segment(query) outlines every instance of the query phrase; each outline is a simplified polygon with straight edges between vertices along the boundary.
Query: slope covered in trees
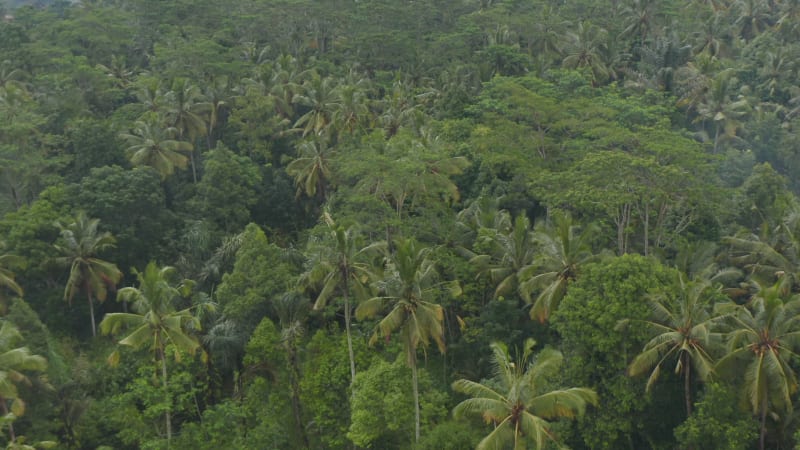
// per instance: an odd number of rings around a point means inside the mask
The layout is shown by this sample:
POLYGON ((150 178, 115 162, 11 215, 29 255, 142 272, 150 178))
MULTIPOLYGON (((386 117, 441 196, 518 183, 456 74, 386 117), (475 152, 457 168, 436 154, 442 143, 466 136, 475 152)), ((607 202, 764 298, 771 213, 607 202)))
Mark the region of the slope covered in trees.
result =
POLYGON ((27 3, 8 0, 0 5, 0 425, 0 444, 10 448, 303 448, 468 449, 472 448, 713 449, 792 448, 800 442, 796 409, 800 363, 800 199, 798 139, 800 2, 785 0, 654 1, 434 0, 230 0, 97 0, 27 3))

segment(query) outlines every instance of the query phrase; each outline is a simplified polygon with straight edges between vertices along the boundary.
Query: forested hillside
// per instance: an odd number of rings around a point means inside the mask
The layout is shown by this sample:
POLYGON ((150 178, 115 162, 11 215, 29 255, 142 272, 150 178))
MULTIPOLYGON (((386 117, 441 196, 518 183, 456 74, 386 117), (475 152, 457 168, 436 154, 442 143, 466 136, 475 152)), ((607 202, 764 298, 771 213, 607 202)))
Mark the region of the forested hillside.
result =
POLYGON ((0 1, 0 443, 10 449, 556 449, 792 449, 800 442, 797 412, 800 339, 800 36, 800 0, 173 0, 97 0, 41 2, 0 1))

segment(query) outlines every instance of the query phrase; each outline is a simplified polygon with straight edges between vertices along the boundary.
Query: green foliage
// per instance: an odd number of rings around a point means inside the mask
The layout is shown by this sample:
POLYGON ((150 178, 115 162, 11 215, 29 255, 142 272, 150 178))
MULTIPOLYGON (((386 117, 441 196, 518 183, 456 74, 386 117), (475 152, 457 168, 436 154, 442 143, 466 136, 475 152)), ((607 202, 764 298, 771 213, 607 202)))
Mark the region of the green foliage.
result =
POLYGON ((173 213, 166 208, 166 195, 156 172, 148 168, 128 170, 118 166, 108 166, 91 170, 89 175, 73 188, 71 203, 75 209, 84 211, 92 217, 100 219, 102 224, 117 238, 117 250, 108 254, 110 259, 116 262, 120 268, 127 270, 133 267, 144 267, 150 259, 170 260, 176 233, 176 223, 173 213))
MULTIPOLYGON (((648 336, 644 323, 650 316, 650 308, 646 298, 647 294, 667 293, 675 277, 674 273, 653 259, 635 255, 625 255, 586 265, 579 280, 571 286, 559 309, 552 317, 553 325, 562 338, 562 347, 567 363, 564 371, 565 383, 594 388, 604 406, 594 414, 578 424, 580 439, 591 448, 618 448, 626 446, 625 442, 658 442, 671 437, 664 424, 645 421, 649 400, 644 394, 644 383, 622 376, 631 360, 641 349, 648 336), (620 319, 631 319, 631 325, 621 332, 616 328, 620 319)), ((678 401, 675 409, 681 408, 682 403, 678 401)))
POLYGON ((242 244, 237 252, 233 271, 225 275, 215 294, 224 316, 234 321, 245 330, 253 330, 269 310, 270 300, 289 289, 294 281, 294 277, 300 272, 300 266, 288 256, 287 251, 269 243, 263 231, 256 224, 248 224, 241 238, 242 244))
POLYGON ((170 384, 164 386, 153 368, 145 365, 140 368, 135 377, 118 392, 107 399, 108 405, 100 406, 109 415, 106 419, 116 432, 116 436, 106 436, 102 438, 101 443, 112 443, 114 439, 129 447, 156 449, 165 448, 167 444, 164 426, 164 414, 170 412, 174 417, 187 420, 197 420, 200 413, 197 409, 197 398, 203 395, 203 382, 196 377, 196 367, 179 363, 170 367, 170 384))
POLYGON ((244 446, 246 431, 243 427, 246 417, 242 406, 233 400, 225 400, 204 410, 200 423, 189 423, 182 427, 181 434, 172 441, 172 445, 176 448, 191 448, 199 450, 213 450, 227 446, 244 446))
MULTIPOLYGON (((313 447, 332 449, 346 449, 350 444, 347 438, 347 432, 350 425, 350 390, 342 387, 349 386, 350 380, 349 363, 345 336, 337 330, 319 330, 311 338, 305 348, 306 360, 302 371, 304 375, 300 385, 303 402, 310 421, 314 424, 309 433, 313 447)), ((354 340, 354 351, 358 368, 362 369, 369 366, 367 349, 363 340, 354 340)))
MULTIPOLYGON (((353 388, 353 395, 351 401, 351 422, 347 437, 354 443, 362 447, 384 448, 388 449, 407 448, 413 434, 414 418, 414 405, 410 390, 410 370, 405 364, 403 358, 398 358, 395 362, 389 363, 379 359, 373 359, 367 370, 358 373, 353 388)), ((445 407, 446 395, 432 387, 430 378, 426 370, 419 370, 421 423, 425 431, 435 423, 443 419, 447 413, 445 407)))
POLYGON ((482 436, 481 429, 466 421, 446 420, 437 424, 428 431, 414 448, 418 450, 464 450, 474 448, 480 440, 482 436))
POLYGON ((69 171, 72 181, 77 182, 90 175, 90 169, 106 166, 122 166, 127 164, 123 151, 123 145, 119 140, 116 132, 109 122, 93 119, 79 119, 70 123, 66 128, 67 150, 72 157, 69 171))
POLYGON ((214 224, 217 229, 225 233, 240 232, 250 221, 251 217, 250 210, 258 201, 258 195, 257 188, 262 180, 261 174, 258 168, 248 157, 236 155, 222 144, 218 144, 214 150, 207 152, 204 156, 204 171, 203 176, 197 187, 197 197, 191 206, 192 214, 203 218, 214 224))
MULTIPOLYGON (((376 338, 388 339, 385 355, 403 351, 414 369, 419 345, 432 340, 449 351, 428 367, 442 387, 459 378, 479 380, 492 376, 487 344, 495 339, 519 346, 530 336, 565 353, 564 383, 595 388, 604 407, 571 425, 553 424, 552 431, 574 448, 752 448, 752 412, 731 408, 738 385, 705 388, 693 374, 691 398, 704 398, 676 435, 672 430, 683 418, 682 379, 664 369, 646 396, 644 380, 622 376, 651 337, 638 321, 651 318, 645 292, 656 291, 663 306, 682 296, 670 270, 634 255, 592 264, 584 258, 604 250, 657 256, 666 265, 686 266, 682 249, 724 239, 729 255, 706 255, 742 267, 722 291, 752 305, 758 288, 778 281, 786 299, 797 293, 796 244, 800 92, 794 82, 800 50, 799 1, 735 0, 667 1, 435 0, 398 1, 285 0, 279 1, 141 0, 6 0, 0 7, 0 235, 5 245, 0 270, 4 293, 26 296, 7 310, 34 352, 48 357, 51 388, 21 386, 29 413, 13 422, 22 434, 12 446, 36 447, 56 438, 64 448, 350 448, 347 432, 375 448, 408 448, 412 389, 401 366, 365 361, 366 336, 378 318, 349 326, 356 371, 368 374, 360 388, 398 405, 372 405, 350 390, 344 335, 333 329, 351 321, 334 302, 357 303, 356 293, 320 283, 303 283, 328 308, 307 317, 295 291, 301 272, 334 273, 323 258, 305 258, 293 249, 312 249, 320 212, 329 211, 341 225, 358 224, 366 247, 384 240, 391 255, 412 238, 427 245, 425 270, 441 279, 420 284, 403 278, 399 260, 370 259, 379 283, 369 274, 351 272, 351 281, 371 299, 361 315, 383 314, 376 338), (66 272, 53 266, 58 228, 82 211, 117 238, 117 247, 101 255, 126 272, 155 260, 198 278, 194 300, 220 303, 220 314, 178 319, 212 358, 188 367, 164 358, 178 385, 165 389, 136 369, 152 364, 152 356, 125 351, 116 371, 104 367, 111 343, 81 334, 87 305, 65 310, 62 299, 66 272), (492 221, 499 209, 535 224, 551 223, 557 210, 570 213, 577 223, 598 225, 569 237, 569 228, 528 227, 515 245, 499 245, 514 225, 492 221), (162 417, 171 412, 177 433, 170 444, 162 417), (479 211, 479 195, 492 199, 493 207, 479 211), (385 302, 414 293, 392 311, 385 302), (419 326, 405 326, 405 309, 419 326)), ((479 441, 477 421, 465 425, 431 413, 418 448, 471 448, 479 441)), ((765 446, 791 446, 798 424, 773 395, 764 418, 765 446)), ((460 400, 447 391, 422 400, 450 408, 460 400)), ((125 314, 132 304, 105 302, 102 314, 125 314)), ((786 374, 793 392, 796 361, 789 359, 786 374)), ((113 299, 116 292, 95 282, 90 288, 113 299)), ((180 297, 171 312, 186 311, 192 300, 180 297)))
POLYGON ((689 447, 713 450, 744 450, 753 448, 758 436, 758 427, 756 422, 742 415, 741 405, 737 387, 718 383, 711 383, 707 387, 703 396, 696 404, 696 412, 674 431, 681 447, 689 447))

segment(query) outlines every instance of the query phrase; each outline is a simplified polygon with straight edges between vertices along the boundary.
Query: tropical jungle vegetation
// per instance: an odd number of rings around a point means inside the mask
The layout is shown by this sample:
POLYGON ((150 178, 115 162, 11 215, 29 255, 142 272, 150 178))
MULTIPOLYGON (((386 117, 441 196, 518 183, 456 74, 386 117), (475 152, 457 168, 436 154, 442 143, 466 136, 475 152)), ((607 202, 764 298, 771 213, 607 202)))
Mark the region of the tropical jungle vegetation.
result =
POLYGON ((790 449, 800 447, 800 177, 800 0, 76 0, 0 0, 0 445, 10 449, 556 449, 790 449))

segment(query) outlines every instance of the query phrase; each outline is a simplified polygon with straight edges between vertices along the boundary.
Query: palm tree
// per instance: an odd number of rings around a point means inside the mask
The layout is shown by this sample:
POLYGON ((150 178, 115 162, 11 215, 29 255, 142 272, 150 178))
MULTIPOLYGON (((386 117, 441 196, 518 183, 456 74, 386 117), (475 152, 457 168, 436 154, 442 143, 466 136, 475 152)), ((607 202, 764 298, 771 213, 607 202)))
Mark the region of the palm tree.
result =
POLYGON ((134 93, 138 101, 144 108, 145 112, 140 118, 146 116, 151 119, 158 117, 158 115, 165 112, 168 99, 160 80, 153 78, 142 78, 136 82, 141 87, 134 93))
POLYGON ((756 282, 764 284, 776 283, 780 290, 781 295, 786 296, 795 291, 800 283, 800 236, 797 232, 800 218, 800 211, 793 211, 788 212, 778 225, 772 231, 768 236, 761 237, 753 234, 742 236, 725 237, 722 241, 730 246, 729 257, 732 263, 750 272, 751 276, 756 282))
POLYGON ((535 269, 536 252, 534 246, 534 235, 530 227, 530 220, 523 214, 519 214, 514 221, 513 227, 507 230, 496 230, 483 238, 490 247, 490 252, 472 257, 469 262, 476 266, 481 273, 487 274, 492 282, 496 283, 495 298, 513 293, 519 292, 524 297, 520 291, 520 286, 528 286, 535 269))
POLYGON ((191 153, 194 147, 191 143, 176 139, 177 129, 173 128, 164 128, 150 121, 137 121, 131 133, 121 134, 122 138, 128 141, 129 146, 127 150, 130 162, 135 166, 145 165, 152 167, 157 170, 163 179, 172 174, 176 167, 182 169, 187 167, 189 159, 183 153, 191 153))
POLYGON ((388 139, 397 134, 403 126, 414 126, 422 121, 424 114, 421 110, 419 103, 419 96, 414 95, 413 88, 410 84, 401 80, 397 80, 392 85, 392 89, 386 93, 383 99, 379 102, 380 108, 380 113, 379 120, 384 128, 386 138, 388 139))
POLYGON ((376 278, 369 260, 370 253, 385 247, 385 243, 379 242, 364 246, 362 240, 354 228, 337 225, 327 212, 322 216, 329 228, 328 239, 324 242, 311 243, 309 257, 310 269, 303 277, 305 282, 322 286, 313 306, 315 310, 323 308, 333 295, 340 293, 344 301, 344 310, 345 326, 352 383, 355 377, 355 364, 351 333, 351 319, 352 309, 350 298, 351 290, 357 299, 366 299, 369 294, 368 284, 376 278))
POLYGON ((286 166, 286 172, 295 179, 297 187, 297 195, 304 193, 309 197, 318 196, 321 202, 327 198, 327 185, 332 175, 331 168, 331 160, 336 154, 335 148, 329 145, 327 136, 318 136, 302 142, 297 146, 298 157, 286 166))
POLYGON ((749 41, 754 38, 770 25, 773 21, 770 15, 770 8, 764 0, 737 0, 734 4, 738 16, 735 20, 735 24, 740 28, 739 33, 742 38, 749 41))
POLYGON ((113 290, 122 277, 122 273, 115 264, 98 258, 98 254, 115 246, 115 239, 110 232, 98 232, 99 219, 90 219, 81 211, 70 224, 64 225, 57 221, 56 225, 61 229, 61 244, 56 244, 55 248, 63 255, 55 260, 62 265, 70 267, 69 277, 65 286, 64 299, 71 303, 78 290, 86 293, 90 311, 92 334, 96 337, 96 327, 93 303, 95 299, 101 302, 106 300, 109 288, 113 290))
POLYGON ((331 121, 338 130, 339 136, 345 132, 352 134, 361 127, 369 116, 370 112, 368 105, 368 97, 362 86, 366 82, 362 80, 358 80, 352 84, 343 84, 336 87, 335 92, 337 99, 332 105, 334 109, 331 114, 331 121))
POLYGON ((780 47, 774 51, 765 51, 762 56, 761 67, 758 72, 761 81, 757 87, 766 94, 764 98, 774 99, 779 98, 781 93, 790 85, 789 81, 795 72, 795 64, 794 59, 790 57, 780 47))
MULTIPOLYGON (((119 291, 118 298, 131 304, 132 313, 117 313, 107 314, 100 325, 101 331, 104 335, 115 335, 127 329, 134 329, 118 343, 137 350, 147 346, 154 354, 156 362, 160 363, 162 383, 166 392, 168 383, 166 347, 172 346, 175 360, 180 360, 182 351, 194 355, 200 347, 200 343, 191 332, 200 330, 200 320, 192 314, 192 308, 176 310, 175 303, 177 299, 187 296, 192 283, 175 284, 174 280, 176 273, 175 268, 168 266, 159 268, 155 262, 150 262, 143 272, 136 273, 140 288, 126 287, 119 291)), ((169 408, 165 413, 165 425, 168 442, 172 437, 171 415, 169 408)), ((119 356, 115 351, 109 360, 115 364, 119 356)))
POLYGON ((302 130, 302 135, 306 136, 312 132, 317 135, 321 135, 331 123, 333 112, 337 109, 340 99, 336 90, 335 79, 328 77, 322 77, 313 72, 312 78, 304 83, 303 83, 301 92, 294 95, 292 103, 301 105, 309 109, 306 113, 299 118, 294 124, 294 128, 302 130))
MULTIPOLYGON (((206 123, 201 114, 206 107, 202 100, 202 92, 185 78, 178 78, 173 81, 172 89, 166 94, 167 104, 165 112, 165 118, 169 126, 177 130, 177 137, 179 141, 187 140, 193 147, 196 143, 198 138, 207 135, 206 123)), ((189 157, 192 169, 193 181, 197 182, 196 164, 194 152, 190 152, 189 157)))
POLYGON ((213 136, 214 132, 225 119, 234 98, 232 92, 231 83, 228 78, 224 77, 215 78, 214 81, 206 86, 203 93, 203 101, 196 104, 196 109, 204 114, 207 128, 205 135, 208 149, 212 149, 214 145, 213 136))
POLYGON ((777 285, 761 290, 751 299, 748 306, 729 306, 732 310, 729 321, 732 329, 728 334, 728 344, 727 353, 716 365, 717 372, 744 376, 744 393, 753 414, 759 417, 760 425, 759 449, 764 450, 766 435, 766 420, 768 415, 792 414, 792 396, 798 391, 798 381, 790 362, 800 347, 800 298, 794 296, 784 300, 781 294, 781 290, 777 285))
POLYGON ((497 341, 491 344, 496 375, 490 382, 480 383, 464 379, 454 381, 452 389, 473 397, 460 403, 452 410, 456 419, 465 415, 480 414, 486 422, 494 424, 494 430, 478 444, 477 450, 487 450, 499 448, 525 449, 526 441, 534 443, 537 450, 543 448, 547 440, 557 441, 550 429, 549 420, 560 418, 572 418, 584 415, 587 404, 597 405, 597 395, 593 390, 586 388, 572 388, 548 391, 552 381, 558 375, 563 359, 561 352, 548 348, 541 351, 534 357, 532 353, 534 341, 528 338, 521 360, 516 362, 511 361, 506 345, 497 341))
POLYGON ((654 26, 655 12, 653 11, 657 4, 654 0, 632 0, 632 2, 623 6, 621 11, 624 16, 624 21, 625 29, 621 32, 620 37, 633 36, 636 40, 639 47, 643 46, 647 40, 654 26))
POLYGON ((414 238, 397 241, 395 251, 388 264, 386 277, 379 285, 384 295, 371 298, 361 303, 356 310, 357 320, 373 317, 389 306, 390 310, 379 322, 368 344, 374 345, 381 336, 388 340, 394 331, 399 330, 406 355, 407 361, 412 370, 412 378, 415 413, 415 440, 418 441, 420 436, 420 413, 416 354, 419 346, 427 347, 432 338, 436 343, 441 353, 445 350, 443 327, 444 312, 442 306, 431 301, 439 287, 435 282, 437 274, 433 261, 429 258, 430 248, 420 248, 414 238))
POLYGON ((565 49, 565 56, 561 64, 566 68, 588 68, 592 74, 592 80, 594 84, 598 84, 606 80, 610 76, 609 69, 603 61, 603 54, 607 48, 606 42, 607 31, 587 22, 579 22, 577 26, 577 31, 573 33, 568 33, 568 43, 565 49))
POLYGON ((300 90, 302 79, 306 76, 307 72, 303 71, 297 59, 290 55, 284 54, 275 60, 272 65, 271 72, 269 94, 275 103, 275 112, 284 119, 289 120, 294 120, 295 116, 295 111, 293 106, 293 102, 296 95, 300 90))
POLYGON ((748 113, 750 108, 749 101, 740 94, 735 100, 731 98, 732 92, 738 82, 729 69, 719 73, 710 83, 707 94, 696 106, 698 116, 694 122, 702 122, 711 121, 714 126, 714 152, 717 152, 721 137, 734 140, 741 125, 740 119, 748 113))
POLYGON ((286 292, 273 302, 273 308, 278 316, 281 330, 281 341, 287 353, 289 368, 289 381, 291 389, 291 402, 297 434, 306 449, 310 447, 303 423, 300 384, 301 377, 300 370, 300 363, 298 355, 298 341, 305 335, 305 323, 309 309, 309 303, 306 297, 296 292, 286 292))
POLYGON ((720 289, 713 287, 710 281, 706 280, 687 282, 683 275, 679 275, 677 281, 677 299, 664 294, 654 296, 649 299, 652 309, 652 320, 645 321, 646 326, 655 333, 654 337, 646 343, 642 351, 633 361, 629 367, 628 372, 632 377, 651 370, 646 387, 648 392, 659 377, 662 365, 669 359, 674 359, 676 363, 674 370, 676 374, 684 376, 684 395, 687 417, 691 415, 692 410, 691 385, 691 376, 693 370, 703 382, 713 375, 713 361, 709 351, 720 335, 713 331, 714 325, 726 316, 712 314, 711 307, 713 297, 720 295, 720 289))
POLYGON ((703 53, 711 57, 720 57, 728 54, 731 38, 730 22, 727 20, 727 16, 721 12, 718 11, 711 14, 699 30, 693 33, 695 44, 692 52, 696 55, 703 53))
POLYGON ((108 78, 110 78, 114 80, 117 87, 124 90, 129 88, 135 75, 135 71, 127 65, 126 58, 123 56, 112 55, 110 63, 107 66, 102 64, 97 64, 96 67, 104 72, 108 78))
POLYGON ((0 89, 7 89, 12 87, 23 91, 27 91, 27 89, 24 82, 25 74, 22 69, 16 68, 11 60, 5 60, 0 63, 0 89))
MULTIPOLYGON (((44 372, 47 367, 47 362, 44 357, 32 354, 27 347, 16 347, 23 339, 17 328, 5 319, 0 327, 0 409, 5 417, 9 417, 10 412, 14 418, 23 415, 25 410, 25 404, 18 394, 17 385, 23 384, 30 385, 31 381, 23 372, 44 372)), ((16 438, 12 422, 8 421, 10 440, 13 444, 16 438)))
POLYGON ((541 223, 535 227, 533 238, 538 247, 537 270, 544 271, 520 283, 520 291, 525 299, 532 304, 530 316, 542 323, 546 322, 566 294, 568 286, 577 276, 579 267, 597 258, 591 251, 590 239, 598 233, 598 227, 592 225, 579 232, 579 226, 574 224, 571 216, 567 213, 556 213, 553 217, 553 224, 541 223), (539 290, 536 299, 531 298, 531 294, 539 290))
POLYGON ((536 17, 537 21, 531 24, 533 39, 530 40, 529 53, 536 55, 541 55, 548 59, 560 56, 563 52, 563 42, 564 30, 571 24, 559 16, 557 9, 550 5, 541 7, 536 17))

